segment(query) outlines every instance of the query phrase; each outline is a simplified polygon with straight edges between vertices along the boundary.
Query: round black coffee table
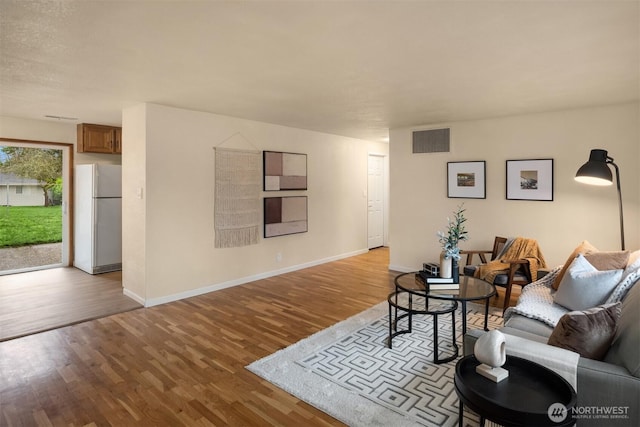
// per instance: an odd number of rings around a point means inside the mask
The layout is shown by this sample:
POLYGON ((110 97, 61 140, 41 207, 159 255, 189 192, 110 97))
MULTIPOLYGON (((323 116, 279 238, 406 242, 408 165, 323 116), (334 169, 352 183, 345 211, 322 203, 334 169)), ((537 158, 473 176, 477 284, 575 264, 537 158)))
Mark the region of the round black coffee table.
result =
POLYGON ((480 364, 472 354, 458 361, 455 371, 454 383, 459 400, 459 426, 463 426, 463 404, 481 416, 481 426, 487 419, 504 426, 570 426, 576 423, 570 410, 576 405, 576 393, 571 385, 562 377, 546 367, 522 358, 507 355, 507 361, 502 367, 509 371, 509 377, 500 382, 496 383, 477 373, 474 369, 480 364))
POLYGON ((458 289, 437 290, 431 289, 427 290, 426 286, 423 280, 418 277, 416 272, 399 274, 394 280, 396 290, 402 290, 414 293, 420 293, 429 298, 435 299, 457 301, 461 303, 462 311, 462 335, 465 336, 467 329, 467 307, 466 303, 469 301, 479 301, 483 300, 485 305, 484 322, 484 329, 488 331, 488 318, 489 302, 490 298, 496 294, 496 289, 494 285, 483 280, 468 276, 460 276, 458 289))

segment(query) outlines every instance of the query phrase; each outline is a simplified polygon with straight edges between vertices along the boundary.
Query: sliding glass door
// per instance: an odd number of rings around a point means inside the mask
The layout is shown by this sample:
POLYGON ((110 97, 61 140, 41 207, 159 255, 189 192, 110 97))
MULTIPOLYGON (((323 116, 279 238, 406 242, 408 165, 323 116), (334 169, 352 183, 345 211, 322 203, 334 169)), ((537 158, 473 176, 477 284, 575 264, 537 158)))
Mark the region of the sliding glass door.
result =
POLYGON ((0 142, 0 275, 69 265, 70 217, 70 169, 73 145, 26 141, 15 141, 3 139, 0 142))

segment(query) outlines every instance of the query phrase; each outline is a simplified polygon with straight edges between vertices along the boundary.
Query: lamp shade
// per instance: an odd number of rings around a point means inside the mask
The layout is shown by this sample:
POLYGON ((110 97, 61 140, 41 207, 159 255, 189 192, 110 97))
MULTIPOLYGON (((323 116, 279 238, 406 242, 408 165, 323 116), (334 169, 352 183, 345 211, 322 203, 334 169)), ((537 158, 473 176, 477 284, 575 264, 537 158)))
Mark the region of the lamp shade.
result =
POLYGON ((606 150, 598 149, 593 149, 590 154, 589 159, 585 164, 580 167, 575 176, 575 180, 582 183, 593 185, 597 185, 604 186, 613 184, 613 178, 612 173, 607 163, 608 156, 606 150))

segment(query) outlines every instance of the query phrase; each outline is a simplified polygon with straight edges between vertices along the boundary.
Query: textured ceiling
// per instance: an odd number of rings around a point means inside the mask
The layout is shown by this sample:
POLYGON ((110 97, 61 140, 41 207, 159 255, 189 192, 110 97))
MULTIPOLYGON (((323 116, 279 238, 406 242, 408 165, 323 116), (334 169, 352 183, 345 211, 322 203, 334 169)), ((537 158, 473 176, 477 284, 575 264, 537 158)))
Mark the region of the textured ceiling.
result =
POLYGON ((638 1, 323 1, 228 1, 0 1, 0 115, 40 119, 47 115, 77 118, 79 122, 120 124, 122 108, 145 101, 372 140, 383 140, 391 128, 637 101, 640 96, 640 13, 638 1))

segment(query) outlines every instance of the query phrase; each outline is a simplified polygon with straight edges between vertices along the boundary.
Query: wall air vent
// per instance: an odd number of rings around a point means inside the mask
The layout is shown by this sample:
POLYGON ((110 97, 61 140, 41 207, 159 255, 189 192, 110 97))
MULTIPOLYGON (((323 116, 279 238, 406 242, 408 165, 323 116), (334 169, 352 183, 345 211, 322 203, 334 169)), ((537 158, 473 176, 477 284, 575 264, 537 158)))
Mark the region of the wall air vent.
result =
POLYGON ((446 152, 450 151, 450 128, 445 128, 443 129, 435 129, 419 131, 413 131, 413 153, 425 153, 446 152))

